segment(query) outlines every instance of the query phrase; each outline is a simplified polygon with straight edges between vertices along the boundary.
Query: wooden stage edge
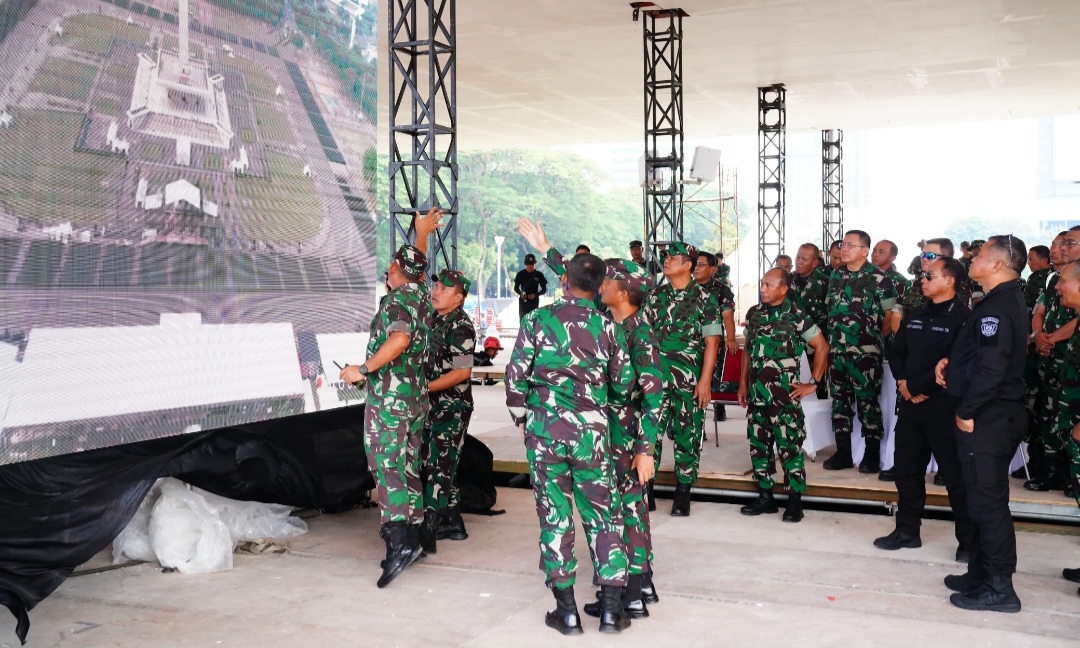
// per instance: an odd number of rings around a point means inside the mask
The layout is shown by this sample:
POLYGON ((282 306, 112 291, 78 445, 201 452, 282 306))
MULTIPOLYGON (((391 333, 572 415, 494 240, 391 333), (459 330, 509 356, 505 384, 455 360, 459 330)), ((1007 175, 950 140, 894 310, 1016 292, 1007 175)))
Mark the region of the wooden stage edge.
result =
MULTIPOLYGON (((897 499, 896 490, 886 482, 880 482, 880 487, 829 485, 816 484, 808 480, 805 497, 834 503, 885 507, 894 510, 897 499)), ((1010 508, 1014 518, 1080 525, 1080 510, 1072 501, 1050 502, 1025 498, 1021 483, 1014 480, 1011 486, 1010 508)), ((737 492, 753 493, 758 489, 751 477, 701 471, 694 489, 700 492, 715 491, 719 494, 737 492)), ((529 474, 529 469, 526 461, 494 458, 493 468, 495 472, 515 474, 529 474)), ((927 491, 926 506, 945 509, 950 506, 945 493, 927 491)), ((664 486, 675 486, 675 480, 673 471, 663 469, 656 475, 656 484, 664 486)))

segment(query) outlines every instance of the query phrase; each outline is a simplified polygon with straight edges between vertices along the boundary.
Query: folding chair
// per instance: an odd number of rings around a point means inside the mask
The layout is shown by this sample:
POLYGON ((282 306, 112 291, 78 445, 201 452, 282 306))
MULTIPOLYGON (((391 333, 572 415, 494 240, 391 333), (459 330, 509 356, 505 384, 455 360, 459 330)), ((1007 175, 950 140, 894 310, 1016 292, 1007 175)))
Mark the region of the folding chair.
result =
POLYGON ((737 396, 741 374, 742 359, 744 350, 740 347, 736 352, 730 354, 721 348, 721 356, 724 362, 720 382, 716 386, 716 390, 712 391, 710 403, 713 410, 714 433, 715 447, 719 446, 718 433, 717 408, 723 405, 739 405, 737 396))

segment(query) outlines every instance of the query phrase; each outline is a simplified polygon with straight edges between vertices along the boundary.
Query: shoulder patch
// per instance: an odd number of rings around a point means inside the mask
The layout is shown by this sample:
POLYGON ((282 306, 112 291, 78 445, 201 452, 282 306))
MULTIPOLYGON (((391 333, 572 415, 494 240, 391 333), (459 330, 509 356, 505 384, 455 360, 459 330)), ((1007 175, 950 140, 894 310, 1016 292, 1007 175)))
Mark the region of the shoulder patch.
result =
POLYGON ((992 317, 983 317, 980 322, 982 335, 986 337, 992 337, 997 334, 999 322, 998 318, 992 317))

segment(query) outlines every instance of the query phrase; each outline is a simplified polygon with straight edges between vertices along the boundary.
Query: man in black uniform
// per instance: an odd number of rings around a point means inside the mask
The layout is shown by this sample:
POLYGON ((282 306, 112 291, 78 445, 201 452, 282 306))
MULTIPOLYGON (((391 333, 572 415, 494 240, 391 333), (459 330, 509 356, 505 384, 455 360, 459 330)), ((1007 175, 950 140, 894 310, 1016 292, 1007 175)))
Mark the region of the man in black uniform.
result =
POLYGON ((546 293, 547 281, 542 272, 536 270, 536 257, 532 254, 527 254, 524 258, 525 268, 516 274, 514 282, 514 291, 519 297, 519 318, 523 320, 526 314, 537 308, 539 304, 539 295, 546 293))
POLYGON ((957 593, 950 597, 951 604, 964 609, 1018 613, 1022 605, 1011 583, 1017 560, 1015 530, 1009 508, 1008 466, 1027 430, 1024 373, 1029 322, 1019 278, 1027 258, 1026 244, 1011 235, 990 237, 970 264, 969 277, 978 282, 984 293, 957 338, 948 358, 939 362, 935 378, 957 402, 956 415, 957 439, 961 468, 967 491, 968 510, 976 527, 966 574, 946 576, 945 585, 957 593))
POLYGON ((935 380, 935 366, 945 357, 970 313, 969 308, 957 298, 956 286, 966 277, 962 265, 955 259, 943 257, 931 263, 920 283, 926 302, 906 313, 888 354, 889 363, 897 383, 899 402, 899 415, 895 430, 894 470, 898 501, 894 532, 874 540, 874 545, 885 550, 921 547, 921 517, 925 504, 925 472, 931 453, 938 459, 939 475, 943 476, 956 521, 955 532, 959 545, 956 555, 958 561, 966 562, 975 530, 967 509, 957 448, 954 406, 935 380))

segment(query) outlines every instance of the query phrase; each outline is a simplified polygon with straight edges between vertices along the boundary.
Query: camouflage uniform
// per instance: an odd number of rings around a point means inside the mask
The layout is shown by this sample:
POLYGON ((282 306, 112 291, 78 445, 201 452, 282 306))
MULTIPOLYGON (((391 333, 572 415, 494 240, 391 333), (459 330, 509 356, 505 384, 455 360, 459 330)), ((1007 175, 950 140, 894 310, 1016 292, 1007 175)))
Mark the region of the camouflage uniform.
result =
MULTIPOLYGON (((788 293, 788 298, 792 300, 793 304, 809 317, 823 335, 827 332, 828 313, 826 304, 829 282, 829 276, 818 266, 805 278, 796 273, 792 273, 792 285, 788 293)), ((814 360, 814 349, 807 345, 806 352, 809 366, 813 368, 814 360)), ((819 395, 824 398, 824 384, 819 387, 819 395)))
MULTIPOLYGON (((902 303, 907 293, 911 290, 912 284, 904 275, 897 271, 895 263, 885 273, 892 282, 896 293, 896 303, 902 303)), ((884 338, 883 350, 886 357, 895 335, 891 331, 884 338)))
MULTIPOLYGON (((459 494, 455 484, 460 450, 474 407, 470 380, 465 380, 448 389, 430 393, 430 410, 423 434, 423 461, 425 481, 424 509, 441 513, 459 505, 459 494)), ((454 370, 472 367, 476 333, 471 317, 459 306, 443 316, 434 312, 425 373, 429 383, 454 370)))
POLYGON ((562 589, 574 586, 577 563, 574 553, 573 497, 578 504, 599 584, 624 586, 628 563, 617 521, 618 506, 608 424, 611 408, 625 405, 635 379, 621 329, 594 308, 591 300, 560 298, 551 305, 530 312, 524 320, 507 368, 506 382, 507 404, 515 424, 525 424, 525 442, 540 525, 541 566, 549 587, 562 589))
POLYGON ((828 310, 828 337, 831 354, 830 380, 832 389, 832 409, 833 427, 836 434, 851 434, 853 418, 857 404, 864 438, 880 440, 883 434, 882 414, 879 401, 883 371, 882 363, 883 341, 881 323, 886 313, 896 304, 896 293, 891 279, 866 260, 860 269, 851 272, 844 266, 835 271, 831 280, 827 302, 828 310))
MULTIPOLYGON (((677 290, 669 282, 650 291, 642 310, 645 318, 651 325, 658 339, 661 365, 664 377, 666 407, 665 424, 667 436, 675 441, 674 455, 677 484, 692 485, 696 480, 703 436, 704 410, 695 403, 694 393, 703 364, 706 337, 723 335, 720 310, 715 298, 692 280, 685 289, 677 290)), ((658 471, 662 454, 662 437, 657 437, 655 463, 658 471)))
MULTIPOLYGON (((1080 423, 1080 327, 1077 327, 1068 342, 1065 354, 1065 361, 1061 378, 1060 405, 1055 422, 1057 434, 1065 439, 1065 445, 1071 483, 1075 486, 1080 475, 1080 446, 1071 435, 1073 427, 1080 423)), ((1076 491, 1076 500, 1080 507, 1080 487, 1076 491)))
MULTIPOLYGON (((1065 441, 1056 425, 1055 416, 1061 407, 1062 385, 1062 378, 1065 371, 1067 343, 1058 343, 1054 347, 1049 357, 1040 357, 1037 373, 1038 395, 1035 401, 1034 410, 1035 416, 1041 435, 1045 457, 1049 465, 1061 465, 1065 460, 1065 441)), ((1056 273, 1048 280, 1046 289, 1036 303, 1044 307, 1043 333, 1051 334, 1067 324, 1076 317, 1076 312, 1061 304, 1056 288, 1060 275, 1056 273)))
POLYGON ((803 444, 805 437, 804 415, 800 403, 791 396, 792 386, 800 382, 800 360, 809 343, 820 331, 811 318, 788 298, 780 306, 755 305, 747 312, 746 349, 749 359, 747 392, 748 396, 747 431, 754 476, 761 490, 771 490, 775 484, 769 472, 774 464, 773 444, 775 443, 791 492, 804 493, 806 489, 803 444))
MULTIPOLYGON (((701 285, 707 294, 712 295, 719 307, 722 318, 724 312, 734 312, 734 294, 729 285, 715 276, 711 280, 701 285)), ((713 392, 728 392, 737 390, 737 384, 734 389, 723 383, 723 372, 726 359, 725 342, 726 333, 721 326, 720 341, 718 347, 717 357, 715 361, 711 387, 713 392)))
MULTIPOLYGON (((420 449, 423 427, 429 408, 426 377, 424 373, 432 311, 428 289, 425 282, 403 284, 389 291, 372 319, 367 354, 370 358, 395 331, 409 334, 409 345, 399 357, 368 375, 366 383, 365 448, 369 470, 376 479, 381 523, 400 523, 419 524, 423 517, 423 495, 419 471, 421 462, 420 449)), ((426 263, 423 254, 410 246, 404 246, 414 264, 422 268, 426 263)))
POLYGON ((1024 298, 1030 312, 1033 312, 1036 305, 1040 297, 1046 289, 1051 272, 1049 268, 1036 271, 1030 274, 1025 283, 1024 292, 1024 298))
MULTIPOLYGON (((924 277, 921 271, 905 290, 902 296, 898 296, 897 303, 902 307, 903 315, 923 307, 928 303, 922 292, 922 285, 924 277)), ((971 286, 968 279, 964 278, 955 284, 958 300, 969 308, 973 307, 971 286)))
MULTIPOLYGON (((612 449, 616 459, 615 475, 622 504, 621 512, 624 544, 629 564, 627 572, 631 575, 651 573, 652 549, 648 509, 644 494, 644 487, 638 482, 636 471, 632 471, 632 462, 636 455, 652 456, 660 425, 660 416, 663 410, 663 384, 657 341, 652 329, 639 312, 618 323, 624 335, 636 379, 628 403, 614 409, 610 425, 612 449)), ((609 267, 608 277, 627 281, 636 287, 647 288, 650 283, 644 269, 631 261, 625 261, 621 266, 609 267)))

